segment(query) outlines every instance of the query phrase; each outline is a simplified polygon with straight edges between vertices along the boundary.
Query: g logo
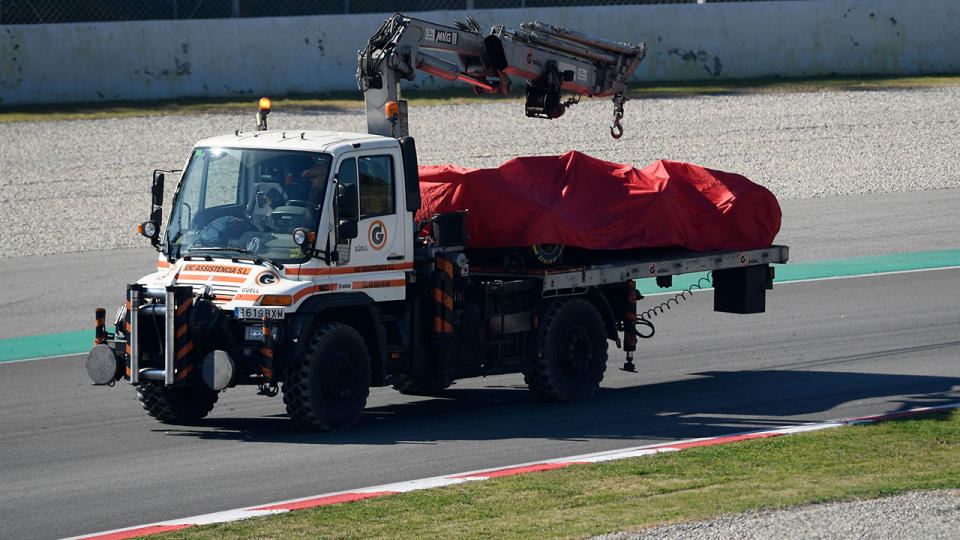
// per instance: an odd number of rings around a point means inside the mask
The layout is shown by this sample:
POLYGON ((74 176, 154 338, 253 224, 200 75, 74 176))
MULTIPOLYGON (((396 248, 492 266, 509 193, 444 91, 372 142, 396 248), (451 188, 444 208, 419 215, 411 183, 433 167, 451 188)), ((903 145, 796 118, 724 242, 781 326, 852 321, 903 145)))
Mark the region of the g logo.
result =
POLYGON ((372 249, 376 250, 380 250, 385 246, 387 238, 387 233, 386 228, 383 222, 379 220, 375 220, 370 226, 368 233, 368 240, 372 249))
POLYGON ((277 282, 277 276, 271 272, 264 272, 257 276, 257 282, 262 285, 269 285, 277 282))

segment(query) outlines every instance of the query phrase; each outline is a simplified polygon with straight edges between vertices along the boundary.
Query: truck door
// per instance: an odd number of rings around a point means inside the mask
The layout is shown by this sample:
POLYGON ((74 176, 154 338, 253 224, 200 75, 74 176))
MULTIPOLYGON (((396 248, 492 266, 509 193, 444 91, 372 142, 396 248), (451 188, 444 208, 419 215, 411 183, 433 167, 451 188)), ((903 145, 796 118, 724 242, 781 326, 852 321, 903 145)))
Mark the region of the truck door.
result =
POLYGON ((372 150, 368 153, 352 152, 343 155, 337 168, 337 177, 342 184, 356 184, 359 198, 359 213, 358 236, 350 241, 348 246, 340 246, 341 260, 333 276, 343 276, 337 279, 339 289, 360 289, 378 301, 404 299, 405 273, 412 263, 412 250, 406 250, 406 238, 413 234, 406 229, 413 227, 405 220, 406 212, 401 206, 398 195, 402 192, 401 177, 401 159, 398 151, 384 150, 372 150))

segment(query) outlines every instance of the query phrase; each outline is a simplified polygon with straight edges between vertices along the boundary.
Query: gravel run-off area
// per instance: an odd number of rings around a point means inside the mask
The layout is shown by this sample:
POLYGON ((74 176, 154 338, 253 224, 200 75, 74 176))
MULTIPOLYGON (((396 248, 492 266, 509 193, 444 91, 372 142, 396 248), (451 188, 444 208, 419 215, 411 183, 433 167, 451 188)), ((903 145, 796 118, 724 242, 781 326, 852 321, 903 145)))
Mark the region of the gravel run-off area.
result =
POLYGON ((753 539, 765 538, 783 540, 846 539, 865 539, 888 540, 896 539, 955 540, 960 536, 960 492, 953 489, 929 492, 911 493, 879 499, 848 502, 811 505, 776 511, 770 510, 726 516, 706 521, 687 522, 633 532, 622 532, 594 537, 593 540, 634 540, 639 539, 662 540, 753 539))
MULTIPOLYGON (((635 99, 627 102, 623 138, 615 140, 608 135, 613 105, 606 99, 589 100, 570 108, 562 118, 550 121, 525 118, 520 101, 411 107, 410 123, 422 164, 450 163, 466 167, 493 167, 521 155, 553 155, 575 150, 603 159, 641 167, 657 159, 684 161, 741 174, 769 188, 780 200, 960 187, 960 87, 929 89, 792 93, 635 99)), ((182 168, 191 146, 201 138, 254 127, 254 104, 247 113, 132 117, 111 119, 0 123, 0 258, 146 246, 135 233, 136 225, 148 218, 150 177, 154 168, 182 168)), ((316 111, 288 113, 277 108, 269 117, 271 129, 366 130, 361 110, 342 112, 316 111)))

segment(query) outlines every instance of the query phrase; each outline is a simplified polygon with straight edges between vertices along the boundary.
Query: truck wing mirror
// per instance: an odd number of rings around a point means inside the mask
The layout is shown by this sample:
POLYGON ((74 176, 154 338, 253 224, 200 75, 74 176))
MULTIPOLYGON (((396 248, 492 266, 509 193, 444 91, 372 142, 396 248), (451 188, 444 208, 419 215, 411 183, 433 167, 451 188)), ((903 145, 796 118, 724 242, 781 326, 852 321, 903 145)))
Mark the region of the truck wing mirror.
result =
POLYGON ((344 184, 338 182, 336 188, 335 212, 336 220, 336 243, 338 244, 345 240, 356 238, 358 234, 358 197, 357 186, 354 184, 344 184))
POLYGON ((357 220, 359 212, 358 209, 358 199, 357 186, 354 184, 349 184, 337 183, 337 190, 336 201, 339 220, 357 220))
POLYGON ((160 246, 160 238, 159 231, 162 220, 162 210, 164 186, 165 177, 164 173, 159 170, 154 170, 151 192, 151 210, 149 220, 140 226, 140 233, 144 236, 150 239, 152 245, 159 250, 160 246))
POLYGON ((358 222, 355 220, 341 220, 337 228, 337 235, 340 240, 352 239, 358 237, 358 222))
POLYGON ((165 177, 164 173, 156 169, 153 174, 152 193, 152 205, 158 207, 163 205, 163 196, 165 177))

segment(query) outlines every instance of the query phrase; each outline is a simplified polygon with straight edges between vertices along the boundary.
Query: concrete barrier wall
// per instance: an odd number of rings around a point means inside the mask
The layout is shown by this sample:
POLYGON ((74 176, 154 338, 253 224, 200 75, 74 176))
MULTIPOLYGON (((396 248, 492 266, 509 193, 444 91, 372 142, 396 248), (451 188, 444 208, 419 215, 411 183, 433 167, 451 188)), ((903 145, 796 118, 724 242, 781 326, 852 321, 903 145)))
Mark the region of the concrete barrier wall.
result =
MULTIPOLYGON (((366 14, 278 18, 0 26, 0 105, 205 97, 275 95, 355 89, 356 52, 389 14, 366 14)), ((513 28, 522 21, 541 20, 610 39, 648 43, 648 56, 635 75, 638 80, 660 81, 811 76, 835 74, 914 74, 960 72, 960 2, 949 0, 811 0, 807 1, 484 10, 470 12, 485 29, 499 23, 513 28)), ((416 12, 412 16, 448 24, 466 12, 416 12)), ((445 83, 421 73, 408 87, 427 87, 445 83)))

